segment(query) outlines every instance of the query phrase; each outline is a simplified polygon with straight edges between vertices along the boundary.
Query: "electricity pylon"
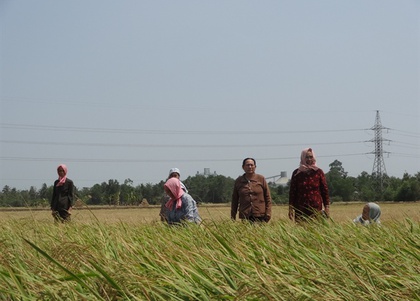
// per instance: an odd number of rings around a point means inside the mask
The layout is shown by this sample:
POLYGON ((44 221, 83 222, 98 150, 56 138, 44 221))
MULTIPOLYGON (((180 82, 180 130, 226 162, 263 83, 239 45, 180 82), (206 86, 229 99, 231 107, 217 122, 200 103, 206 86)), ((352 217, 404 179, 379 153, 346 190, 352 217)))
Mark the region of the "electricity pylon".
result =
POLYGON ((383 147, 383 141, 391 141, 382 138, 382 130, 389 129, 382 126, 380 118, 379 111, 376 111, 376 116, 375 125, 370 129, 374 131, 374 139, 370 141, 375 143, 375 148, 373 152, 372 152, 375 156, 372 172, 372 176, 374 177, 375 181, 375 188, 379 195, 381 200, 383 200, 383 196, 385 180, 384 177, 387 175, 383 156, 384 152, 383 147))

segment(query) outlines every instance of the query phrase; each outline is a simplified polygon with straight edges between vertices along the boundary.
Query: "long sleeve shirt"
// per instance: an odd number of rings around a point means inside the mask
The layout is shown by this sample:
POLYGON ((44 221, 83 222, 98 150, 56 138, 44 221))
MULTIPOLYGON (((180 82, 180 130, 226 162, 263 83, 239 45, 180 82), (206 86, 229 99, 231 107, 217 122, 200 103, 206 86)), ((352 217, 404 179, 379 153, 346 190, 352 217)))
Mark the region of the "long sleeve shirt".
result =
POLYGON ((74 196, 74 186, 73 181, 67 178, 65 183, 61 186, 57 186, 59 180, 56 180, 54 183, 52 200, 51 201, 51 209, 55 211, 65 211, 69 209, 69 208, 73 206, 74 196))
POLYGON ((248 181, 244 174, 236 179, 232 195, 231 212, 231 218, 236 219, 237 212, 239 211, 239 219, 248 219, 251 217, 260 217, 271 216, 272 203, 271 198, 270 190, 264 176, 257 174, 254 175, 254 179, 248 181))
POLYGON ((311 170, 307 172, 301 172, 297 173, 297 170, 294 171, 291 180, 289 195, 289 205, 293 206, 295 210, 297 210, 307 215, 310 215, 317 211, 321 211, 323 207, 329 206, 330 202, 327 183, 324 172, 320 169, 316 170, 311 170))
POLYGON ((176 224, 180 223, 184 221, 192 222, 197 224, 201 222, 201 219, 198 213, 196 202, 188 193, 184 193, 181 197, 182 204, 180 209, 176 209, 176 202, 173 202, 173 208, 167 208, 167 220, 169 224, 176 224))

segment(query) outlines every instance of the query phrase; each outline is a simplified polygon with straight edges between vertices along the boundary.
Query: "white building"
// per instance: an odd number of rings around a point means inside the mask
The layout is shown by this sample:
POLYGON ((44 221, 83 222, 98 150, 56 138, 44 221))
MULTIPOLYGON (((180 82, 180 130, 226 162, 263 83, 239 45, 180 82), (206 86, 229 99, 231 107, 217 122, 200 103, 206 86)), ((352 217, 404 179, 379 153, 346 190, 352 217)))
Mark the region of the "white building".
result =
POLYGON ((204 168, 204 173, 199 173, 201 172, 197 171, 196 175, 203 175, 207 177, 208 176, 212 175, 217 176, 217 175, 216 171, 212 172, 214 173, 212 174, 211 175, 210 168, 204 168))
POLYGON ((287 172, 285 171, 281 171, 280 174, 275 176, 269 177, 266 178, 267 181, 276 184, 274 185, 283 186, 287 186, 289 180, 287 176, 287 172))

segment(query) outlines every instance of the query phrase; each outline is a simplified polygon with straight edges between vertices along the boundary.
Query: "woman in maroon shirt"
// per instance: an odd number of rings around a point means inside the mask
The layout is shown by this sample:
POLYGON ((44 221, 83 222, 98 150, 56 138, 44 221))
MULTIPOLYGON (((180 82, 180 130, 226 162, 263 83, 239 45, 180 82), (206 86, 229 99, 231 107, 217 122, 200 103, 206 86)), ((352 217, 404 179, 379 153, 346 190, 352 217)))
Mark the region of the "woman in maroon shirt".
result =
POLYGON ((323 207, 326 215, 329 216, 329 207, 330 203, 327 184, 324 172, 316 165, 316 160, 314 152, 311 148, 309 148, 302 150, 301 157, 300 166, 293 172, 290 185, 289 198, 289 217, 291 220, 300 221, 306 218, 316 216, 322 213, 323 207))

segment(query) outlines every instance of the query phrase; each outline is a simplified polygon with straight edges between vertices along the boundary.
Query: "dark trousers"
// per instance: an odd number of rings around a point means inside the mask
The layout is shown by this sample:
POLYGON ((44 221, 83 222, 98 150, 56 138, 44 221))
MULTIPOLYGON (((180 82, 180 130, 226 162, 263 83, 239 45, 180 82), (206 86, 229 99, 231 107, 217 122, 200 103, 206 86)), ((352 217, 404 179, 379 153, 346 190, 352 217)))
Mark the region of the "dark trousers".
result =
POLYGON ((52 214, 56 222, 69 222, 71 214, 66 210, 60 210, 58 211, 53 211, 52 214))

